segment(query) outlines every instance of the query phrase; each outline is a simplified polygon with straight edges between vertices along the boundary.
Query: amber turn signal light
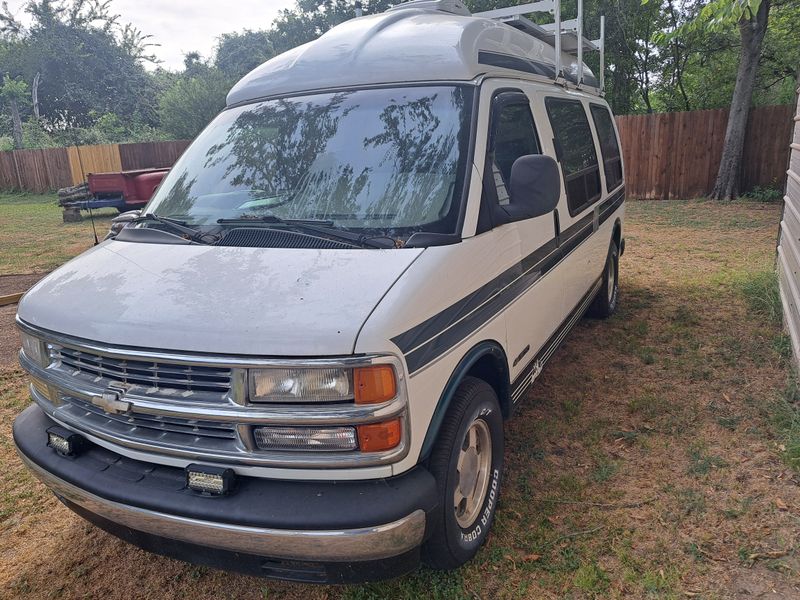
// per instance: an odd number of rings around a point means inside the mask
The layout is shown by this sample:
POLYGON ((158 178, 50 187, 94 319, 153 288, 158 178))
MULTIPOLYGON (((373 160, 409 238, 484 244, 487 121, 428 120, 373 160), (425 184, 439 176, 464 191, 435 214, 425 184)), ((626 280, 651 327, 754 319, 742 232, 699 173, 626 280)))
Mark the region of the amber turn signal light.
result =
POLYGON ((399 445, 401 440, 402 427, 400 418, 389 421, 357 426, 359 445, 359 449, 363 452, 377 452, 389 450, 399 445))
POLYGON ((394 368, 387 364, 367 366, 354 369, 355 404, 371 404, 385 402, 395 397, 397 393, 397 385, 394 368))

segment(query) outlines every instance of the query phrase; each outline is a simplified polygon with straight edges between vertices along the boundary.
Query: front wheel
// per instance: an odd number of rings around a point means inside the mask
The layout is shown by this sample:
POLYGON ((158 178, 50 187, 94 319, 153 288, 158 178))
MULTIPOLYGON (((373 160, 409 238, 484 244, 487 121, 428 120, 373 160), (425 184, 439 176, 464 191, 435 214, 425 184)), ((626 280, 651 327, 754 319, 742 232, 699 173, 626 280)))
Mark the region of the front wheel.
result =
POLYGON ((602 280, 602 284, 589 310, 589 315, 598 318, 608 318, 617 310, 619 291, 618 285, 619 265, 619 251, 616 243, 613 240, 610 245, 605 266, 602 280))
POLYGON ((492 387, 482 380, 472 377, 466 377, 456 392, 431 455, 429 467, 436 480, 439 497, 439 506, 430 517, 431 535, 423 548, 424 559, 429 566, 439 569, 451 569, 459 567, 472 558, 486 539, 494 518, 500 487, 503 459, 503 421, 497 396, 492 387))

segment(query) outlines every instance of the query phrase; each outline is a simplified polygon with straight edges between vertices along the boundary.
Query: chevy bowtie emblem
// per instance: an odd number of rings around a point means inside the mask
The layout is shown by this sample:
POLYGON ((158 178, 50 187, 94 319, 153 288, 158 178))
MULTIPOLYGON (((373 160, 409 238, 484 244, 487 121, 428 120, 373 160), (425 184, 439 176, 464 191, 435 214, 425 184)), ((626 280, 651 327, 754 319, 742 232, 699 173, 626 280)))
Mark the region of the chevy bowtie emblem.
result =
POLYGON ((91 397, 91 403, 103 409, 105 413, 116 414, 120 414, 129 412, 133 404, 122 399, 124 395, 125 391, 116 389, 109 388, 101 395, 96 395, 91 397))

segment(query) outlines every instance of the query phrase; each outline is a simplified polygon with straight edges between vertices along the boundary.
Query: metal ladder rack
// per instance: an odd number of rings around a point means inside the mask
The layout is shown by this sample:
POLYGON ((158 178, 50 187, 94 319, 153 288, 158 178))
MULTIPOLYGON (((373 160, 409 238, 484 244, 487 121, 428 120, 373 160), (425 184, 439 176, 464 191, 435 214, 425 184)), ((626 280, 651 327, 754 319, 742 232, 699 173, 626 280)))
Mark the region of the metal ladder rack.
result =
POLYGON ((583 76, 583 51, 598 51, 600 55, 599 83, 598 90, 602 95, 604 88, 605 53, 604 41, 605 31, 605 16, 600 16, 600 37, 595 40, 586 39, 583 34, 583 0, 578 0, 577 7, 578 14, 576 19, 561 21, 561 0, 542 0, 535 2, 477 13, 472 16, 487 18, 505 23, 540 40, 553 47, 555 51, 555 81, 564 80, 561 61, 562 52, 577 56, 577 87, 584 85, 583 76), (547 13, 553 15, 554 23, 539 25, 524 16, 533 13, 547 13))

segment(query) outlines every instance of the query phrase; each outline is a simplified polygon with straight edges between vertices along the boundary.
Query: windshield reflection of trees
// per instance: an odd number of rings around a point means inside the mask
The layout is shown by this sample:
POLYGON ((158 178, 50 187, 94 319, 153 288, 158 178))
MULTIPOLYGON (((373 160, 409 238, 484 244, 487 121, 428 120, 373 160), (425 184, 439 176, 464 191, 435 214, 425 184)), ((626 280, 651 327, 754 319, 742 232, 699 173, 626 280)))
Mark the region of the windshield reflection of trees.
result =
POLYGON ((464 125, 468 110, 464 89, 456 88, 415 88, 338 93, 319 96, 268 101, 238 114, 219 140, 207 149, 200 185, 197 176, 189 180, 189 168, 179 176, 164 200, 171 214, 188 214, 201 196, 240 191, 225 200, 226 217, 260 210, 256 205, 237 209, 250 199, 268 199, 260 208, 285 218, 315 218, 356 221, 355 226, 380 229, 409 228, 440 222, 425 229, 452 230, 453 197, 460 157, 466 145, 464 125), (200 189, 213 173, 214 190, 200 189))

